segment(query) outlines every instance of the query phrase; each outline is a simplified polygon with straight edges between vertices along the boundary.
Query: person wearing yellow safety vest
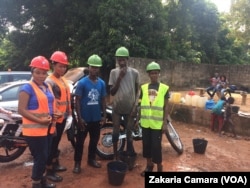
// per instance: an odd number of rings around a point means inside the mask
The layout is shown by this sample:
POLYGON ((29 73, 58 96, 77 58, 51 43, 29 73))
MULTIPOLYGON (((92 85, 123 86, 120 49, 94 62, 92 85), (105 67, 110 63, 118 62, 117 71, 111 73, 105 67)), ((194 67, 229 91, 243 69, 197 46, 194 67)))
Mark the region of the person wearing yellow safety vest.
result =
POLYGON ((56 110, 63 115, 56 120, 56 135, 53 137, 51 151, 47 162, 47 166, 46 175, 48 179, 55 182, 59 182, 63 180, 62 176, 58 175, 56 172, 67 171, 66 167, 60 165, 59 160, 59 153, 60 155, 59 145, 63 132, 64 132, 67 120, 72 122, 72 117, 70 97, 70 89, 67 80, 62 76, 66 73, 68 66, 68 60, 67 56, 64 52, 60 51, 56 51, 51 55, 50 59, 52 62, 53 71, 51 75, 48 76, 45 82, 51 86, 54 95, 56 100, 56 110))
POLYGON ((34 164, 32 168, 32 173, 31 177, 32 181, 32 188, 42 188, 56 187, 56 184, 48 183, 46 178, 44 175, 52 141, 52 138, 55 133, 55 119, 60 118, 61 114, 55 112, 56 105, 55 100, 51 87, 44 82, 48 75, 47 73, 50 68, 48 60, 42 56, 38 56, 33 58, 30 64, 31 69, 32 77, 31 81, 21 87, 19 95, 18 111, 21 116, 22 114, 22 133, 26 139, 32 156, 34 164))
POLYGON ((162 134, 166 129, 167 120, 168 116, 168 100, 170 96, 169 93, 169 86, 158 81, 160 74, 160 66, 157 62, 152 62, 147 65, 146 70, 150 79, 150 83, 143 84, 141 87, 140 100, 140 112, 139 114, 140 118, 140 122, 142 129, 143 157, 147 159, 147 164, 145 170, 141 174, 141 176, 145 176, 145 172, 149 172, 153 171, 154 163, 157 163, 157 172, 162 172, 163 168, 162 163, 162 148, 161 144, 162 140, 162 134))

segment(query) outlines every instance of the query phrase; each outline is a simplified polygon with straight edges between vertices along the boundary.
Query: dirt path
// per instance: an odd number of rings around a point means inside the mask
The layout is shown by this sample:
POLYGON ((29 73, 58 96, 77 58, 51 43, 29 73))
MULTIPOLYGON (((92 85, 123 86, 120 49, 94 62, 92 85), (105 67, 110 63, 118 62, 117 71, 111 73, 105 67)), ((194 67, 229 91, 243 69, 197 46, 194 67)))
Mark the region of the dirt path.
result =
MULTIPOLYGON (((227 172, 231 171, 244 172, 249 172, 250 166, 249 156, 250 156, 249 138, 240 137, 237 139, 224 135, 220 138, 217 133, 211 132, 208 128, 199 126, 177 122, 172 122, 177 131, 184 145, 184 151, 182 155, 178 155, 174 149, 173 149, 164 135, 163 140, 163 159, 164 171, 169 172, 180 171, 193 172, 205 172, 218 171, 227 172), (205 138, 208 142, 205 154, 195 154, 192 141, 195 138, 205 138)), ((65 172, 60 173, 64 178, 63 182, 57 183, 57 188, 63 188, 86 187, 93 188, 100 187, 104 188, 115 187, 110 185, 108 181, 107 165, 108 161, 97 158, 102 164, 102 169, 95 169, 86 165, 86 157, 88 140, 86 140, 82 164, 83 172, 78 175, 71 173, 74 165, 73 156, 73 149, 64 134, 60 147, 62 152, 61 157, 61 163, 69 169, 65 172)), ((32 159, 28 148, 23 155, 13 162, 0 164, 0 169, 1 173, 0 180, 0 188, 4 187, 15 188, 26 188, 31 187, 30 175, 32 166, 30 166, 32 159)), ((142 152, 141 141, 135 141, 134 144, 138 155, 135 168, 133 170, 126 173, 123 183, 120 187, 125 188, 144 188, 144 178, 140 176, 140 172, 145 169, 145 160, 142 156, 142 152)), ((246 106, 240 106, 240 111, 249 112, 250 100, 248 97, 246 106)), ((240 105, 241 100, 240 95, 234 95, 236 98, 236 105, 240 105)), ((186 92, 182 92, 182 96, 185 96, 186 92)))
MULTIPOLYGON (((184 151, 182 155, 178 155, 174 149, 170 145, 165 136, 163 138, 163 159, 164 171, 177 171, 198 172, 221 171, 249 171, 250 165, 249 157, 250 153, 249 142, 247 138, 240 137, 237 139, 232 138, 225 135, 220 137, 215 133, 211 132, 208 128, 176 122, 173 122, 173 124, 179 134, 184 145, 184 151), (208 142, 205 154, 198 154, 194 152, 192 141, 193 138, 205 138, 208 142)), ((69 188, 86 186, 91 188, 98 187, 108 188, 109 187, 115 187, 110 185, 108 181, 107 164, 109 161, 102 160, 98 158, 102 164, 102 169, 95 169, 86 165, 86 148, 85 146, 82 166, 84 171, 78 175, 73 174, 72 171, 74 163, 73 160, 73 150, 65 135, 64 136, 60 147, 62 151, 61 159, 61 163, 67 167, 68 171, 60 173, 64 179, 62 183, 57 183, 57 187, 62 188, 69 188)), ((31 171, 31 166, 24 166, 32 160, 28 150, 26 150, 25 154, 18 159, 12 162, 4 164, 0 164, 1 175, 0 178, 0 187, 21 188, 30 187, 31 183, 30 177, 31 171)), ((142 157, 141 141, 135 141, 135 145, 138 155, 135 168, 133 170, 126 173, 125 178, 121 187, 126 188, 134 187, 139 188, 144 188, 144 178, 140 177, 140 173, 145 167, 145 161, 142 157)))

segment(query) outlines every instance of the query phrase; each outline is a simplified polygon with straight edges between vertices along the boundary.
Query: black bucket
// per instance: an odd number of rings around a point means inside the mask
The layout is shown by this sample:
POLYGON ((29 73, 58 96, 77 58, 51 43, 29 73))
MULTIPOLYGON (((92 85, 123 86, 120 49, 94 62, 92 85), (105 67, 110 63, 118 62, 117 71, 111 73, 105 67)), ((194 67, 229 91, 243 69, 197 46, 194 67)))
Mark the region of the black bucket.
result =
POLYGON ((194 141, 193 142, 194 152, 199 154, 203 154, 205 153, 208 141, 202 138, 203 139, 197 138, 192 140, 194 141))
POLYGON ((137 154, 136 153, 130 154, 129 154, 125 151, 120 151, 119 153, 119 157, 121 161, 125 162, 127 165, 129 170, 132 170, 134 168, 136 159, 137 158, 137 154))
POLYGON ((126 163, 125 163, 121 161, 112 161, 107 164, 108 174, 108 179, 110 184, 115 186, 119 186, 123 183, 124 179, 126 173, 128 168, 126 163))

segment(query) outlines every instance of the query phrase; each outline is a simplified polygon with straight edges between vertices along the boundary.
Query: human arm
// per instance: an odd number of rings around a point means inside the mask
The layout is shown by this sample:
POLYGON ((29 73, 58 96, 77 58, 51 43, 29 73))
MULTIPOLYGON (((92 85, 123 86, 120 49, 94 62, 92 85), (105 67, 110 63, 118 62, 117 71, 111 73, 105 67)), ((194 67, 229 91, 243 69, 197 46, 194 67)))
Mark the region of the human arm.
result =
POLYGON ((18 107, 18 113, 24 117, 32 121, 39 123, 43 125, 49 125, 52 121, 52 117, 48 115, 48 118, 47 119, 43 119, 36 116, 29 112, 27 106, 28 108, 28 102, 30 97, 29 94, 23 91, 22 90, 19 94, 18 107))
POLYGON ((101 122, 100 123, 101 125, 105 124, 107 115, 106 114, 106 97, 103 97, 101 100, 102 110, 102 114, 103 112, 101 122))
POLYGON ((81 106, 80 102, 81 100, 81 96, 76 95, 75 98, 75 104, 77 117, 78 121, 77 122, 78 128, 82 131, 84 131, 86 127, 86 123, 85 121, 81 116, 80 106, 81 106))
MULTIPOLYGON (((112 83, 110 86, 110 93, 113 97, 115 95, 118 90, 120 86, 120 84, 125 75, 126 75, 127 71, 127 67, 122 67, 124 68, 120 68, 120 71, 118 76, 113 85, 112 83)), ((116 72, 111 72, 110 78, 111 77, 112 79, 115 75, 113 74, 116 72)))

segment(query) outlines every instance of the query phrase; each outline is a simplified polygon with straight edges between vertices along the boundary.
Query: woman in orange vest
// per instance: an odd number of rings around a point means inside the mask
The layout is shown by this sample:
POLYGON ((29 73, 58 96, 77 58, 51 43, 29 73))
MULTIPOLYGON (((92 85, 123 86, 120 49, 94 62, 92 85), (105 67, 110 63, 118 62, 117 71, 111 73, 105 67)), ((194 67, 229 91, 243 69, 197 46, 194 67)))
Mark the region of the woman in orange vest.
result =
POLYGON ((67 119, 72 121, 71 105, 70 100, 70 89, 67 80, 63 77, 68 67, 68 59, 65 53, 61 51, 55 51, 51 56, 50 60, 52 61, 53 70, 52 74, 47 77, 46 81, 51 87, 56 100, 56 110, 62 114, 62 117, 57 119, 56 124, 56 134, 52 141, 52 145, 50 155, 47 164, 46 177, 50 180, 55 182, 59 182, 63 180, 63 178, 55 172, 65 171, 66 167, 60 165, 59 161, 59 157, 60 151, 58 147, 66 124, 67 119))
POLYGON ((55 101, 54 96, 50 87, 44 82, 47 76, 47 71, 50 69, 48 60, 42 56, 38 56, 33 58, 30 64, 32 76, 32 80, 28 83, 22 86, 19 95, 18 113, 23 116, 22 121, 23 125, 22 132, 26 139, 32 156, 34 164, 32 168, 32 173, 31 177, 32 181, 32 188, 51 187, 55 187, 55 184, 48 183, 44 175, 52 141, 53 134, 55 133, 55 125, 54 120, 60 117, 61 114, 55 113, 55 101))

